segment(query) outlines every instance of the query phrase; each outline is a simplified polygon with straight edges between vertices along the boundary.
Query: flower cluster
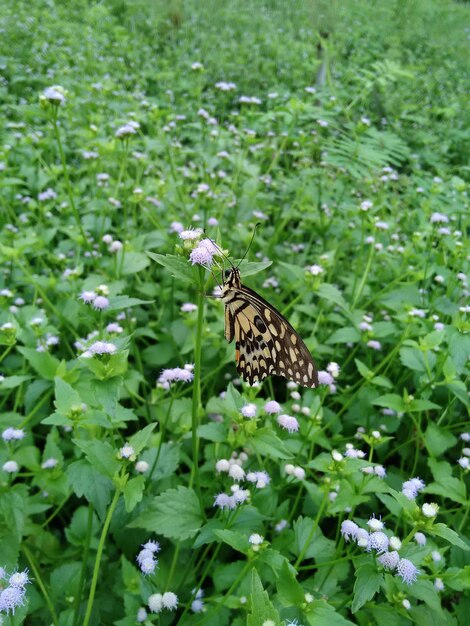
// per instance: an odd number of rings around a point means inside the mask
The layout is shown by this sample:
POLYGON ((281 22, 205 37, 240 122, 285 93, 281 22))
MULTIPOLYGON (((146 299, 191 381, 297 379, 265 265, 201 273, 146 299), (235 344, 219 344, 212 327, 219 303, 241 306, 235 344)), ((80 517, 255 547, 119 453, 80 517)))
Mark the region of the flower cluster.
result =
POLYGON ((158 560, 156 556, 160 550, 160 544, 156 541, 150 540, 142 545, 142 549, 137 556, 136 559, 143 574, 148 575, 153 574, 158 565, 158 560))
POLYGON ((178 603, 178 598, 176 594, 170 591, 168 591, 162 594, 156 593, 151 595, 148 599, 148 605, 150 609, 153 613, 160 613, 164 609, 172 611, 177 609, 178 603))
POLYGON ((400 558, 399 553, 401 546, 401 541, 396 537, 388 537, 384 530, 384 524, 381 520, 371 517, 368 522, 369 530, 362 529, 353 520, 346 520, 342 522, 341 529, 341 534, 346 542, 353 540, 360 547, 368 551, 374 551, 377 555, 377 560, 386 570, 395 572, 405 583, 410 585, 416 581, 419 572, 415 565, 409 560, 405 558, 400 558))
POLYGON ((160 375, 157 381, 157 385, 164 389, 169 389, 172 383, 179 382, 183 382, 188 383, 192 381, 194 376, 193 371, 194 367, 193 364, 186 364, 183 369, 178 367, 174 368, 164 369, 160 375))
POLYGON ((25 588, 30 582, 27 570, 20 572, 16 572, 8 577, 4 569, 0 567, 0 585, 2 580, 8 579, 8 585, 0 593, 0 611, 4 611, 8 614, 14 614, 16 608, 24 605, 26 589, 25 588))

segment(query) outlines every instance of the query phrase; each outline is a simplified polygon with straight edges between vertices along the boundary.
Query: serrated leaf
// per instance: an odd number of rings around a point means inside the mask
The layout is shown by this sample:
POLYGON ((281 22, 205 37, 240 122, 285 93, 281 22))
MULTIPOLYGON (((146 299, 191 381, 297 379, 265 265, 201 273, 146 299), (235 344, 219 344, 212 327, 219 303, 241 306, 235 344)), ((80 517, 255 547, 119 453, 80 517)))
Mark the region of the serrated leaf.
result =
POLYGON ((332 333, 328 338, 325 343, 327 344, 346 343, 356 343, 360 341, 361 337, 360 333, 356 328, 352 327, 345 327, 337 330, 332 333))
POLYGON ((126 296, 116 296, 109 298, 110 304, 106 311, 118 311, 140 305, 151 304, 153 301, 142 300, 137 298, 133 298, 126 296))
POLYGON ((302 604, 305 600, 305 593, 302 587, 298 581, 292 568, 291 568, 285 559, 278 576, 277 575, 276 583, 279 600, 283 607, 296 606, 302 604))
POLYGON ((126 484, 123 490, 123 494, 125 503, 125 507, 127 512, 131 512, 135 507, 142 499, 145 486, 145 478, 142 476, 138 476, 129 480, 126 484))
POLYGON ((161 534, 166 537, 183 540, 194 536, 201 527, 203 519, 198 498, 193 489, 180 486, 175 489, 170 489, 153 499, 148 506, 146 511, 137 517, 130 525, 132 527, 143 528, 150 532, 161 534))
POLYGON ((432 422, 430 422, 424 434, 424 438, 428 449, 432 456, 437 457, 439 456, 449 448, 455 445, 458 439, 447 430, 440 428, 432 422))
POLYGON ((470 546, 465 543, 456 532, 448 527, 442 523, 436 523, 438 524, 433 524, 432 528, 429 532, 429 534, 438 536, 445 539, 450 543, 466 551, 470 551, 470 546))
POLYGON ((29 376, 10 376, 4 378, 0 382, 0 389, 12 389, 29 380, 33 377, 29 376))
POLYGON ((55 405, 59 414, 67 415, 71 411, 72 407, 80 407, 82 403, 78 392, 73 389, 72 386, 62 379, 56 376, 55 381, 55 405))
POLYGON ((108 504, 111 500, 111 494, 113 490, 113 484, 110 479, 100 474, 85 460, 80 460, 73 463, 67 467, 66 472, 71 486, 75 494, 79 497, 84 496, 94 507, 101 518, 105 516, 108 504))
POLYGON ((247 536, 239 532, 234 531, 227 529, 221 529, 216 531, 215 529, 214 534, 225 543, 229 545, 234 549, 244 554, 247 554, 250 546, 247 536))
POLYGON ((241 261, 239 269, 240 269, 241 276, 246 277, 260 272, 266 269, 272 265, 272 261, 268 261, 252 262, 245 260, 241 261))
POLYGON ((344 617, 336 611, 336 609, 325 601, 321 600, 315 600, 308 604, 307 612, 306 613, 308 621, 311 626, 354 626, 354 623, 344 617))
POLYGON ((156 426, 156 422, 148 425, 130 437, 129 442, 133 449, 134 449, 135 455, 138 455, 147 445, 151 437, 152 433, 156 426))
POLYGON ((386 394, 379 397, 372 401, 372 404, 380 406, 394 410, 398 412, 404 412, 407 408, 405 403, 402 397, 396 394, 386 394))
POLYGON ((53 380, 56 374, 60 364, 59 360, 47 352, 37 352, 34 348, 18 347, 17 350, 22 354, 37 373, 38 373, 41 378, 48 380, 53 380))
POLYGON ((267 593, 263 587, 257 571, 253 568, 252 573, 250 601, 251 609, 250 613, 247 617, 247 626, 260 626, 268 620, 272 620, 273 626, 280 626, 281 622, 280 618, 276 610, 270 601, 267 593))
POLYGON ((263 456, 268 456, 272 458, 283 459, 290 459, 293 455, 279 438, 275 435, 273 431, 268 428, 259 428, 254 434, 249 441, 257 453, 263 456))
POLYGON ((341 293, 338 288, 331 284, 327 283, 321 283, 316 291, 316 293, 319 297, 332 303, 347 311, 349 307, 348 306, 341 293))
POLYGON ((101 474, 110 478, 114 477, 116 473, 120 470, 121 465, 116 457, 116 452, 109 443, 97 440, 88 440, 74 439, 73 443, 83 451, 91 465, 101 474))
POLYGON ((147 252, 148 256, 161 265, 174 277, 181 281, 189 284, 194 282, 194 273, 188 259, 184 259, 175 255, 165 255, 147 252))
POLYGON ((383 575, 377 572, 375 565, 367 563, 368 564, 361 565, 356 571, 356 580, 354 586, 354 596, 351 609, 352 613, 356 613, 364 604, 372 599, 379 590, 384 580, 383 575))

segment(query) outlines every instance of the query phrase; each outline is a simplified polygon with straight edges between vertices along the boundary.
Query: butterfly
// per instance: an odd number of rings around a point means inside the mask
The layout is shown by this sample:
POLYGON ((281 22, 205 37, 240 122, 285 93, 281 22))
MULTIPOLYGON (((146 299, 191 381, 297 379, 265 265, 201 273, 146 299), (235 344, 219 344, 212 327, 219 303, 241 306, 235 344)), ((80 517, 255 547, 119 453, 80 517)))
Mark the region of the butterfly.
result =
POLYGON ((225 305, 225 337, 229 343, 235 339, 237 371, 245 381, 251 384, 260 381, 271 375, 277 375, 306 387, 318 387, 318 374, 316 365, 310 353, 299 335, 284 317, 271 305, 254 291, 241 283, 240 272, 235 266, 225 272, 221 295, 225 305))

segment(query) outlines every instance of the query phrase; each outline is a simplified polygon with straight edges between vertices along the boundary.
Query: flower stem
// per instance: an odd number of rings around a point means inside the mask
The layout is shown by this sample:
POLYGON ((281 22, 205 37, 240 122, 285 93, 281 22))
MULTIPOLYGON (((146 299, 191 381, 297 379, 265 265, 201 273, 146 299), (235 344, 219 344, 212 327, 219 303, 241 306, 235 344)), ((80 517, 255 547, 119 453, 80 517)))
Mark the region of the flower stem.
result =
POLYGON ((68 172, 65 154, 63 148, 58 125, 57 120, 57 107, 52 119, 55 137, 57 144, 63 172, 67 193, 74 217, 82 237, 85 246, 90 247, 86 234, 83 228, 78 210, 75 204, 72 188, 68 172))
POLYGON ((24 543, 21 548, 21 549, 26 557, 33 573, 34 573, 35 581, 41 590, 44 597, 46 603, 49 609, 54 626, 59 626, 59 621, 56 613, 51 599, 48 593, 45 585, 41 575, 41 572, 38 566, 34 557, 27 546, 24 543))
POLYGON ((95 562, 92 580, 90 590, 85 616, 83 622, 83 626, 88 626, 91 616, 98 578, 101 560, 106 538, 108 532, 112 517, 120 497, 120 492, 117 488, 107 513, 100 538, 97 552, 95 562))
POLYGON ((367 261, 365 269, 358 288, 355 294, 354 299, 352 304, 352 308, 354 308, 360 297, 364 288, 369 272, 371 267, 374 254, 374 249, 373 245, 370 245, 369 255, 367 261))
POLYGON ((199 441, 197 431, 199 424, 199 414, 201 403, 201 367, 202 339, 204 315, 204 297, 202 289, 204 274, 204 268, 198 268, 199 276, 199 287, 197 297, 197 309, 198 313, 197 320, 195 342, 195 356, 192 404, 192 450, 193 462, 189 486, 191 487, 195 483, 202 510, 204 510, 200 491, 199 470, 198 462, 199 450, 199 441))
POLYGON ((323 499, 309 534, 299 555, 295 563, 294 564, 294 568, 297 568, 304 558, 307 551, 310 545, 312 539, 319 524, 320 519, 326 506, 328 499, 328 494, 326 490, 323 499))

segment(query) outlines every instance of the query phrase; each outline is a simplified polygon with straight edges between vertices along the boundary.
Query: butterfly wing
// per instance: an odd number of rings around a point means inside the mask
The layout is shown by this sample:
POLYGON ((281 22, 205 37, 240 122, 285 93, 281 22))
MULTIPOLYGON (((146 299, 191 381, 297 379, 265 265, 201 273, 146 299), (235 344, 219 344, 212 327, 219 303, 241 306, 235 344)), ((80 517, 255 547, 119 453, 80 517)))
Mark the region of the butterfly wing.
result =
POLYGON ((237 370, 244 380, 252 384, 273 374, 278 375, 307 387, 316 387, 318 383, 317 369, 315 363, 303 341, 286 319, 273 307, 254 291, 240 284, 226 304, 225 315, 225 336, 229 342, 235 338, 237 370))

